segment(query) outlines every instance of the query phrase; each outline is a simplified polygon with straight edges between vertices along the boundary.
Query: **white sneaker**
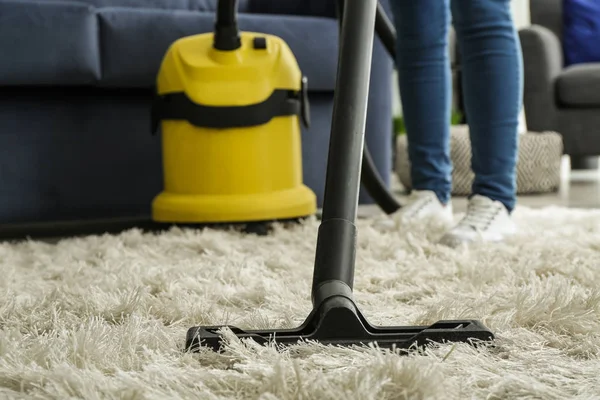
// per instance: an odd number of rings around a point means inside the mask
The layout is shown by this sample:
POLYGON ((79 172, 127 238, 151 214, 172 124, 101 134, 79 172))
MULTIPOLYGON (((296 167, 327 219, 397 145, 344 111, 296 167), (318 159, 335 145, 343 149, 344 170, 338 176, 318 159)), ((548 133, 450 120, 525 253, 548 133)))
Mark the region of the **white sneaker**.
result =
POLYGON ((478 241, 491 242, 495 242, 502 241, 505 237, 516 233, 516 227, 507 210, 501 202, 495 201, 483 196, 475 195, 469 201, 466 214, 462 220, 452 229, 441 238, 440 243, 448 246, 455 247, 462 243, 478 241))
POLYGON ((425 190, 413 190, 407 200, 399 211, 399 218, 402 223, 406 223, 427 218, 434 218, 447 223, 451 223, 453 220, 452 204, 450 202, 445 205, 441 203, 437 196, 433 191, 425 190))

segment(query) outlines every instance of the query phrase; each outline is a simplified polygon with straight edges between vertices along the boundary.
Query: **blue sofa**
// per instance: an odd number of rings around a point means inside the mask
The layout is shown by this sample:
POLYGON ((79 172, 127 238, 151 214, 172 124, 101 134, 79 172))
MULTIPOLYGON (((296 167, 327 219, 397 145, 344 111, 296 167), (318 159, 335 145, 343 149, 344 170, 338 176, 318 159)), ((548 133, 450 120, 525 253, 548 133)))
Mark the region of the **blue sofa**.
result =
MULTIPOLYGON (((149 217, 151 199, 162 190, 162 167, 160 137, 151 135, 150 107, 157 70, 167 48, 176 38, 213 30, 216 0, 0 0, 0 122, 0 224, 105 219, 110 218, 149 217)), ((333 0, 240 0, 239 24, 242 30, 270 33, 282 37, 290 46, 308 79, 312 126, 302 132, 304 180, 317 193, 319 205, 322 203, 337 64, 338 30, 333 0)), ((391 169, 392 111, 392 61, 376 38, 368 112, 367 140, 380 174, 389 182, 391 169)), ((363 190, 361 203, 372 202, 363 190)))

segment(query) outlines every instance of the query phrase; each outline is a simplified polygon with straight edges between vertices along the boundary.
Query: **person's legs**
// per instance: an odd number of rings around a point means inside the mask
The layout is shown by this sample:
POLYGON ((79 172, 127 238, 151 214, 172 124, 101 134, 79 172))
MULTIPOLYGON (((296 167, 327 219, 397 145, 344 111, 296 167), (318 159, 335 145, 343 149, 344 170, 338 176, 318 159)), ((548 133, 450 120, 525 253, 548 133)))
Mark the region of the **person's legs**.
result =
POLYGON ((518 138, 518 120, 522 102, 522 56, 517 32, 513 23, 509 0, 452 0, 451 6, 454 25, 462 62, 464 103, 471 135, 472 153, 472 168, 475 175, 472 189, 473 195, 480 195, 503 203, 510 213, 516 204, 516 169, 518 138))
POLYGON ((501 240, 516 229, 509 215, 516 203, 516 166, 518 147, 518 120, 522 99, 522 59, 518 35, 511 16, 510 0, 452 0, 451 9, 462 61, 464 102, 469 126, 472 151, 472 166, 475 177, 468 209, 464 219, 442 239, 443 243, 452 244, 479 238, 492 241, 501 240))
POLYGON ((406 211, 410 214, 417 214, 442 212, 446 217, 451 216, 451 208, 442 206, 450 201, 452 168, 450 157, 449 127, 452 92, 447 40, 450 18, 449 0, 390 0, 397 36, 396 52, 397 56, 396 62, 402 106, 408 141, 408 153, 411 166, 411 182, 416 194, 406 211))

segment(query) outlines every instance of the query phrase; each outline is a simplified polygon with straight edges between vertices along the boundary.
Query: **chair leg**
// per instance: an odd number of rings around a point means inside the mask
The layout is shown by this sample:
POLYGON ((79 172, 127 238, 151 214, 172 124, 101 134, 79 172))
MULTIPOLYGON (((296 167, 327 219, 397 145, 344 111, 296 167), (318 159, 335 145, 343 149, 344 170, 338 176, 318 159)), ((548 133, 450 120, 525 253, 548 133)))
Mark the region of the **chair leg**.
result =
POLYGON ((571 170, 591 170, 598 169, 599 165, 599 156, 570 156, 571 170))

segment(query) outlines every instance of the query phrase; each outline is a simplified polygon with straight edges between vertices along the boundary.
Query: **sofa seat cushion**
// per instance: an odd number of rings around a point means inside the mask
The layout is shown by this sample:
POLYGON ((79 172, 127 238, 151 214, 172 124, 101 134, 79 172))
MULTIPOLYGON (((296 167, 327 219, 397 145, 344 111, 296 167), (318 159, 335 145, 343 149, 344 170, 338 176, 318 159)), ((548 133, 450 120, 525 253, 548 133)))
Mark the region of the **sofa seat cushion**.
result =
MULTIPOLYGON (((71 0, 69 1, 90 5, 97 8, 115 7, 128 8, 160 9, 169 10, 207 11, 215 11, 219 0, 71 0)), ((250 0, 238 0, 238 12, 247 12, 250 0)))
MULTIPOLYGON (((212 31, 214 27, 216 0, 0 0, 0 48, 4 49, 0 63, 0 85, 20 85, 33 86, 46 85, 63 86, 94 85, 104 87, 135 88, 152 88, 163 57, 171 43, 180 37, 212 31)), ((334 88, 337 69, 338 25, 334 18, 247 13, 251 0, 238 0, 240 13, 238 17, 240 29, 277 35, 287 42, 294 53, 302 70, 309 80, 309 91, 330 91, 334 88)))
POLYGON ((332 18, 336 18, 336 3, 332 0, 287 0, 283 1, 263 0, 250 0, 250 7, 252 12, 267 14, 294 15, 301 16, 319 16, 332 18))
POLYGON ((570 66, 564 69, 557 79, 557 89, 559 101, 566 106, 583 107, 600 107, 600 63, 588 63, 586 64, 579 64, 570 66))
POLYGON ((0 85, 48 85, 52 84, 69 85, 82 85, 96 82, 101 76, 98 37, 98 21, 93 7, 83 3, 60 1, 0 0, 0 49, 2 49, 0 60, 0 85))
MULTIPOLYGON (((99 85, 108 87, 150 88, 154 86, 156 78, 163 56, 172 42, 181 37, 212 31, 214 26, 214 14, 176 10, 105 8, 99 10, 100 40, 102 48, 102 79, 99 85)), ((237 17, 240 30, 258 32, 277 35, 287 42, 296 57, 301 69, 308 79, 309 90, 331 91, 335 86, 335 78, 337 70, 338 28, 336 20, 322 17, 303 17, 284 15, 241 14, 237 17)))

